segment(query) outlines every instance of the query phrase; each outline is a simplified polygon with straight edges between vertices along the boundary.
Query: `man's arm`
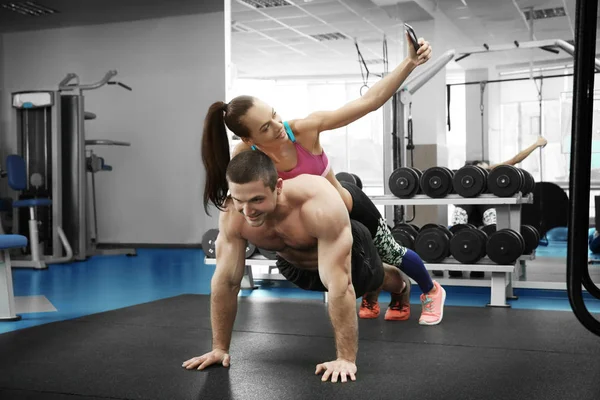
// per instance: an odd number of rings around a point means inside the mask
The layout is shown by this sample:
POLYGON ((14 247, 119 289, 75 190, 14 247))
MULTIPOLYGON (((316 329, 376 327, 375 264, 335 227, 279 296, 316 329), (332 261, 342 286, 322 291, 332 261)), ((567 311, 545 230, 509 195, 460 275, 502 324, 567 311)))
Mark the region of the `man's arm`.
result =
POLYGON ((246 240, 242 239, 232 228, 234 216, 232 211, 221 212, 219 223, 219 233, 216 243, 216 269, 211 281, 211 320, 213 335, 213 350, 218 349, 228 352, 234 323, 237 311, 237 297, 240 289, 245 267, 245 260, 246 240))
POLYGON ((351 277, 351 254, 353 240, 348 212, 340 196, 335 193, 335 189, 325 186, 330 184, 326 182, 323 187, 325 193, 318 195, 313 199, 308 201, 302 208, 302 217, 310 234, 314 235, 318 241, 318 268, 321 281, 328 290, 329 313, 335 334, 337 358, 355 363, 358 349, 358 328, 356 308, 356 297, 351 277))

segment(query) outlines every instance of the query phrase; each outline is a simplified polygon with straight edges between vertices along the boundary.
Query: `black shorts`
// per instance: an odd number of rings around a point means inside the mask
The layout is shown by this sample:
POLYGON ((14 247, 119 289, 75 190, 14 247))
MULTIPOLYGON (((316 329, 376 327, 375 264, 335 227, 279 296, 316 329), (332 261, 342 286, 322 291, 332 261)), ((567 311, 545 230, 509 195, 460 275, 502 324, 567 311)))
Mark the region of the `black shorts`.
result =
MULTIPOLYGON (((357 221, 351 220, 351 225, 353 240, 351 259, 351 267, 352 281, 357 299, 367 292, 374 291, 383 284, 384 274, 383 264, 374 245, 369 231, 364 225, 357 221)), ((281 274, 289 281, 301 288, 306 290, 326 292, 327 290, 321 281, 318 271, 306 270, 297 268, 279 256, 277 256, 276 266, 281 274)))

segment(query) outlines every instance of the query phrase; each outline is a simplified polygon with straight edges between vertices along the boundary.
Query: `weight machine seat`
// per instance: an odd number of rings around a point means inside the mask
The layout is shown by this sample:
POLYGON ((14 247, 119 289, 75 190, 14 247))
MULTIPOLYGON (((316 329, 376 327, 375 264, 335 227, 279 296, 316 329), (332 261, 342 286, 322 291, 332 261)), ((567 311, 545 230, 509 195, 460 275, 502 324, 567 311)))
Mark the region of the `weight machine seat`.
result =
POLYGON ((28 242, 26 237, 22 235, 12 234, 5 234, 0 236, 0 250, 2 250, 14 248, 18 248, 27 247, 28 242))
POLYGON ((43 206, 49 206, 52 204, 52 200, 47 198, 32 198, 34 199, 29 199, 14 201, 13 203, 13 207, 16 208, 32 207, 43 206))

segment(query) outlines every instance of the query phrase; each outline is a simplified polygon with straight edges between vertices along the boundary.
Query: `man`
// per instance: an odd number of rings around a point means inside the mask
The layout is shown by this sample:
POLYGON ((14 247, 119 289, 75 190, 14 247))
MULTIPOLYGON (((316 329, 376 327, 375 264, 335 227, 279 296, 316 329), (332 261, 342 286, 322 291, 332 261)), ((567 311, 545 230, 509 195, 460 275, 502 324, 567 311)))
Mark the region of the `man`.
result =
POLYGON ((246 240, 261 248, 276 251, 281 259, 281 274, 305 290, 328 290, 328 311, 334 331, 337 359, 317 365, 316 374, 323 373, 322 381, 355 380, 357 351, 358 345, 356 299, 366 293, 380 288, 391 293, 402 293, 405 283, 398 268, 382 263, 367 228, 358 222, 350 220, 346 206, 334 187, 323 176, 303 175, 284 181, 279 179, 273 162, 262 151, 241 152, 230 161, 226 174, 230 192, 219 218, 219 235, 216 242, 217 266, 211 282, 211 318, 213 333, 213 351, 183 362, 185 369, 202 368, 219 363, 228 368, 230 362, 229 349, 237 307, 237 299, 244 271, 246 240))

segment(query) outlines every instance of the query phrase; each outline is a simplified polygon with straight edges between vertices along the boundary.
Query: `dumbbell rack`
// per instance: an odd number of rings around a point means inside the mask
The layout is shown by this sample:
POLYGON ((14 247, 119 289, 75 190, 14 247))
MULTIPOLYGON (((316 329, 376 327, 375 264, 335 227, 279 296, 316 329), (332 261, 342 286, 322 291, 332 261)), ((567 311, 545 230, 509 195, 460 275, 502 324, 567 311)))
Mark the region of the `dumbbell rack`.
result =
MULTIPOLYGON (((443 198, 433 198, 423 195, 417 195, 409 199, 401 199, 393 195, 369 196, 375 205, 494 205, 496 209, 496 223, 497 229, 509 228, 519 230, 521 222, 521 204, 533 204, 533 195, 522 196, 520 193, 512 197, 499 197, 489 194, 484 194, 474 198, 466 198, 456 195, 449 195, 443 198)), ((490 288, 490 302, 487 306, 496 307, 511 307, 505 300, 516 298, 513 293, 513 276, 524 266, 525 260, 535 259, 535 254, 523 256, 513 265, 500 265, 493 263, 487 256, 475 264, 462 264, 450 257, 442 263, 425 263, 427 270, 458 271, 478 271, 491 273, 490 288)), ((246 260, 245 271, 241 289, 257 289, 254 279, 265 280, 286 280, 281 274, 270 273, 264 274, 253 274, 252 266, 268 266, 270 271, 276 267, 276 260, 268 259, 260 254, 256 254, 246 260)), ((205 265, 216 265, 216 258, 205 258, 205 265)), ((327 293, 324 293, 324 302, 327 302, 327 293)))
MULTIPOLYGON (((442 198, 432 198, 425 195, 416 195, 412 198, 402 199, 390 194, 370 197, 373 203, 377 205, 416 205, 493 205, 496 210, 496 226, 498 230, 508 228, 519 231, 521 223, 521 204, 533 204, 533 194, 523 196, 519 193, 511 197, 500 197, 490 194, 485 194, 472 198, 465 198, 458 195, 452 194, 442 198)), ((524 255, 513 265, 499 265, 492 262, 487 256, 477 263, 473 264, 462 264, 450 257, 440 263, 425 263, 427 270, 482 272, 491 272, 490 289, 490 302, 487 306, 500 307, 510 307, 505 300, 515 298, 513 291, 513 278, 515 273, 520 274, 520 269, 525 267, 525 261, 535 259, 535 252, 531 255, 524 255)))

